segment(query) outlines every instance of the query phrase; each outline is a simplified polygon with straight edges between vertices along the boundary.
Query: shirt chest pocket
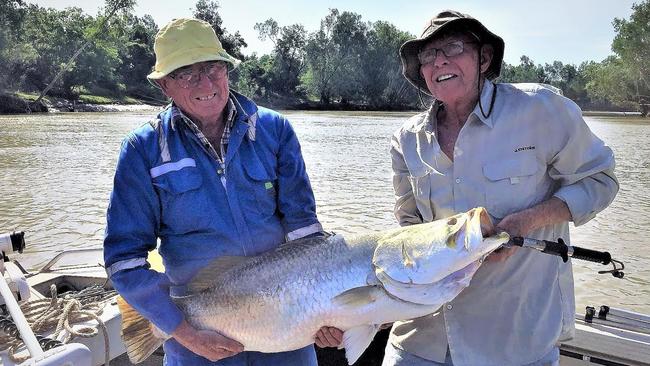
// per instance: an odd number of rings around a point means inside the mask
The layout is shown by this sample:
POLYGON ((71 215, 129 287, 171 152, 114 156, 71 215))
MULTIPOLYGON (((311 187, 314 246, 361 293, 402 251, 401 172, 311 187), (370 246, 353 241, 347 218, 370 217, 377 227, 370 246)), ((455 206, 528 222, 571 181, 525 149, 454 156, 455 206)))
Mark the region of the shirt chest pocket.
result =
POLYGON ((175 234, 181 234, 201 229, 209 225, 210 219, 209 210, 207 206, 210 201, 202 188, 203 184, 203 179, 201 174, 196 167, 188 167, 175 171, 171 171, 154 178, 152 182, 158 193, 160 199, 161 209, 161 230, 169 229, 175 234))
POLYGON ((412 170, 411 168, 409 178, 415 200, 416 206, 421 215, 424 222, 428 222, 433 221, 433 212, 431 202, 431 185, 430 176, 432 171, 427 169, 423 166, 412 170))
POLYGON ((486 179, 485 190, 486 207, 489 213, 495 218, 500 219, 511 213, 530 207, 536 201, 537 173, 541 171, 541 167, 535 156, 530 155, 506 159, 495 162, 488 163, 483 166, 483 173, 486 179))
POLYGON ((244 201, 247 202, 264 216, 269 216, 274 215, 277 207, 276 176, 269 174, 262 164, 258 159, 252 159, 244 163, 244 169, 247 180, 248 189, 240 194, 244 201))

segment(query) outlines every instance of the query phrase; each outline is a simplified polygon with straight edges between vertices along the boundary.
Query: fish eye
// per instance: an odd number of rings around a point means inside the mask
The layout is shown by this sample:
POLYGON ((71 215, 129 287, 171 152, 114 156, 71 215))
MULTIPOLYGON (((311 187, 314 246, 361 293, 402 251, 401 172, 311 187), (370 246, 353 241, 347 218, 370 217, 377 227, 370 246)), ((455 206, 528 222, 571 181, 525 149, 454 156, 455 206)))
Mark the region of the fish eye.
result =
POLYGON ((447 224, 452 226, 455 225, 456 225, 457 221, 457 219, 455 218, 450 218, 452 219, 448 220, 447 224))

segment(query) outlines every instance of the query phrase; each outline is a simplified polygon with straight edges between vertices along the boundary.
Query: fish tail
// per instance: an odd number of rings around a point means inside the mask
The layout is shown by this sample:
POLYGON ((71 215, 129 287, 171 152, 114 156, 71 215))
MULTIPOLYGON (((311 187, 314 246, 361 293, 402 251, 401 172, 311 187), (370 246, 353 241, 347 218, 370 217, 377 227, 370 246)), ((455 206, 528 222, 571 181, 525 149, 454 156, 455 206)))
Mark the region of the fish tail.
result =
POLYGON ((117 296, 117 302, 122 318, 121 336, 127 350, 128 357, 133 364, 142 362, 146 359, 157 349, 162 345, 165 339, 161 337, 160 331, 150 322, 140 314, 132 307, 120 296, 117 296))

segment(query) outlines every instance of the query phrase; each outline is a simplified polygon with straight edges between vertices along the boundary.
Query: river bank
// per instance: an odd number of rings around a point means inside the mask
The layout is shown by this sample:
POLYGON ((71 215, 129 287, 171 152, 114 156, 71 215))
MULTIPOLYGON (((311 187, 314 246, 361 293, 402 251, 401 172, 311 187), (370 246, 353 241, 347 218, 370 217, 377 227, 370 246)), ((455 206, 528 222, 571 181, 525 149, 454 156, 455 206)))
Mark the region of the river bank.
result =
MULTIPOLYGON (((110 98, 101 96, 82 96, 77 100, 49 97, 45 97, 38 103, 34 103, 36 95, 17 93, 0 93, 0 114, 58 113, 63 112, 122 112, 156 110, 160 109, 164 104, 149 104, 137 99, 128 97, 121 99, 110 98)), ((338 103, 323 104, 316 102, 304 102, 293 104, 282 103, 276 106, 271 103, 262 102, 258 104, 278 110, 330 111, 355 111, 368 112, 372 111, 387 112, 417 112, 416 110, 399 106, 393 106, 375 107, 367 105, 342 104, 338 103)), ((583 116, 641 117, 641 113, 634 111, 589 111, 583 111, 583 116)))
MULTIPOLYGON (((145 103, 144 101, 129 97, 118 99, 109 97, 84 95, 76 100, 72 100, 47 96, 35 105, 37 95, 21 93, 0 93, 0 114, 20 114, 24 113, 61 112, 118 112, 144 110, 157 110, 166 103, 145 103)), ((323 103, 311 101, 293 101, 282 99, 275 100, 256 100, 258 104, 277 110, 338 111, 378 111, 401 112, 415 111, 412 107, 398 105, 392 106, 381 106, 361 105, 345 103, 323 103)))
POLYGON ((0 114, 18 114, 41 113, 76 112, 123 112, 145 110, 158 110, 163 104, 157 105, 144 103, 143 101, 128 97, 120 99, 111 98, 99 96, 82 96, 78 99, 72 100, 62 98, 46 97, 36 104, 37 95, 18 93, 0 93, 0 114))

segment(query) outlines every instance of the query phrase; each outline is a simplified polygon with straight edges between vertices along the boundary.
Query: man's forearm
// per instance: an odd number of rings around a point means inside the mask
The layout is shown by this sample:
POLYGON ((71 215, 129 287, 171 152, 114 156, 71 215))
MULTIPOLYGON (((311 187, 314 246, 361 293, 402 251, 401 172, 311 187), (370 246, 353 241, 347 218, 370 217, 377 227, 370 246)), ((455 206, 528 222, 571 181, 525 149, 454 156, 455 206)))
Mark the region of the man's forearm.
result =
POLYGON ((553 197, 548 200, 542 202, 534 206, 520 212, 520 214, 524 216, 524 220, 528 222, 528 232, 530 232, 546 226, 572 220, 570 211, 566 203, 557 197, 553 197))

